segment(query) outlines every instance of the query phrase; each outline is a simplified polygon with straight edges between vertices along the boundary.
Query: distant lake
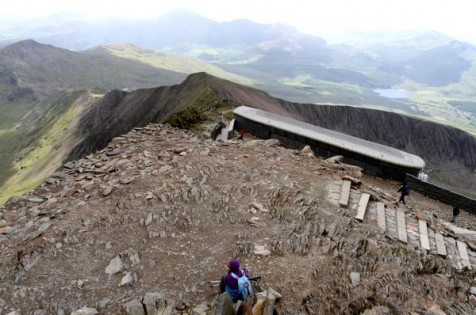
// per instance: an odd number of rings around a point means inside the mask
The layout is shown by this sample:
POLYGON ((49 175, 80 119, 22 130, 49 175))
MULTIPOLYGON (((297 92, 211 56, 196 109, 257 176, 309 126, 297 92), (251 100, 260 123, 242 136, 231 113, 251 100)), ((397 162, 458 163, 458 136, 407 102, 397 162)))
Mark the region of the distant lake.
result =
POLYGON ((381 96, 389 98, 403 98, 403 99, 411 97, 412 93, 408 91, 399 89, 374 89, 373 91, 379 94, 379 96, 381 96))

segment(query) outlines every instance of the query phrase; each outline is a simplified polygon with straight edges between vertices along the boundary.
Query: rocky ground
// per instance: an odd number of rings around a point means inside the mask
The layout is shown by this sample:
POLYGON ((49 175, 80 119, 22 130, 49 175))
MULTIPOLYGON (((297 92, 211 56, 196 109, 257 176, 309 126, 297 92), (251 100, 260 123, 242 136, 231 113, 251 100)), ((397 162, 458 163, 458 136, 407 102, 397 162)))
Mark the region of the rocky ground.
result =
MULTIPOLYGON (((389 233, 380 233, 373 218, 359 222, 354 219, 358 193, 367 192, 372 195, 371 201, 380 200, 390 209, 403 207, 396 204, 398 183, 361 175, 358 168, 317 158, 310 153, 282 148, 274 141, 253 140, 220 142, 212 141, 205 136, 161 125, 150 125, 114 139, 106 149, 69 164, 28 195, 13 197, 0 210, 0 314, 68 314, 83 307, 83 314, 95 314, 147 314, 144 300, 159 298, 178 314, 204 314, 217 294, 216 282, 225 273, 227 260, 235 256, 250 270, 251 276, 262 276, 257 290, 273 289, 282 294, 275 308, 279 314, 476 314, 476 270, 460 269, 454 261, 426 251, 411 243, 404 244, 389 233), (343 208, 338 205, 338 191, 345 175, 363 182, 352 187, 351 206, 343 208)), ((404 208, 407 217, 424 216, 431 228, 447 236, 464 238, 454 234, 448 221, 452 207, 413 193, 404 208)), ((476 231, 476 217, 463 211, 455 225, 476 231)), ((475 244, 467 239, 471 262, 476 265, 475 244)))

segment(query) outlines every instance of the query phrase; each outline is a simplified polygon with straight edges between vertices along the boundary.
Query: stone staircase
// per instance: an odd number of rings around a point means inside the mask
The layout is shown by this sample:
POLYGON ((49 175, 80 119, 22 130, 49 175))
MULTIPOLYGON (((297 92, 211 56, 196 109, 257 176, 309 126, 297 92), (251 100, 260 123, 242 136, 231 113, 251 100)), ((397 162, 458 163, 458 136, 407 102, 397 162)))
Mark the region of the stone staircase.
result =
MULTIPOLYGON (((373 224, 377 225, 381 232, 392 238, 399 240, 402 244, 420 248, 429 252, 429 253, 450 259, 453 267, 459 270, 466 268, 472 270, 476 268, 476 252, 469 248, 465 238, 476 240, 476 231, 474 231, 452 227, 457 237, 447 236, 444 230, 431 227, 424 218, 420 218, 399 205, 397 205, 393 208, 380 201, 371 201, 371 197, 369 193, 351 190, 351 181, 346 179, 335 183, 335 189, 329 192, 330 199, 338 200, 339 207, 346 209, 356 220, 366 224, 373 224)), ((448 226, 451 223, 442 223, 448 226)))

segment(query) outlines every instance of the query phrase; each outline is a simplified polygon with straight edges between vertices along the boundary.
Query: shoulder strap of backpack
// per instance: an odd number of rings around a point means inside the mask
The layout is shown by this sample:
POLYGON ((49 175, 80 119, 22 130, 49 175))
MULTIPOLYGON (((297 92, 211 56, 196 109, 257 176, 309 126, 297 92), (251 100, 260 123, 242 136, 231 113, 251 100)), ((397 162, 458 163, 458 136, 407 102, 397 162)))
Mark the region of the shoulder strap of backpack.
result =
POLYGON ((236 273, 231 272, 231 276, 236 279, 237 279, 237 280, 241 278, 239 277, 235 274, 236 273))

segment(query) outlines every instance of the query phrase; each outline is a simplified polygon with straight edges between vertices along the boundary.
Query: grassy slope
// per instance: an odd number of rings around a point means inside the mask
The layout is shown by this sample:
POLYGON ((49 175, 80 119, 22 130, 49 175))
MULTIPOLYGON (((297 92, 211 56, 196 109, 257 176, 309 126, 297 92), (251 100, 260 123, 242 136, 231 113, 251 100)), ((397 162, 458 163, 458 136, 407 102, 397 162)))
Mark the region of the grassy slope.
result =
POLYGON ((13 175, 14 171, 11 166, 15 158, 14 152, 18 151, 28 139, 19 135, 18 130, 19 126, 19 121, 24 115, 28 113, 30 106, 29 104, 0 104, 0 111, 1 113, 0 118, 0 186, 4 179, 13 175))
POLYGON ((9 133, 7 138, 0 136, 0 143, 2 148, 10 148, 8 163, 4 162, 0 176, 2 183, 0 187, 0 205, 11 195, 22 194, 38 185, 59 167, 71 149, 80 140, 73 134, 80 111, 92 101, 92 96, 85 92, 64 93, 59 97, 50 100, 47 104, 42 104, 47 108, 40 116, 30 111, 19 120, 26 125, 35 125, 39 126, 33 130, 24 129, 21 123, 17 124, 19 130, 13 133, 9 133), (39 122, 46 119, 43 123, 39 122))
POLYGON ((476 61, 473 61, 471 68, 462 74, 460 82, 451 84, 441 88, 430 87, 407 80, 398 86, 411 91, 416 91, 412 98, 415 105, 423 111, 434 121, 460 128, 472 133, 476 133, 476 117, 471 112, 462 110, 456 107, 451 105, 451 101, 467 101, 472 102, 476 101, 476 61))
POLYGON ((150 50, 143 49, 129 44, 113 44, 102 46, 110 55, 120 57, 129 60, 137 61, 144 64, 160 69, 168 70, 176 72, 189 74, 197 72, 206 72, 215 76, 246 85, 253 85, 253 80, 252 79, 231 73, 213 65, 193 58, 177 56, 154 52, 150 50))

